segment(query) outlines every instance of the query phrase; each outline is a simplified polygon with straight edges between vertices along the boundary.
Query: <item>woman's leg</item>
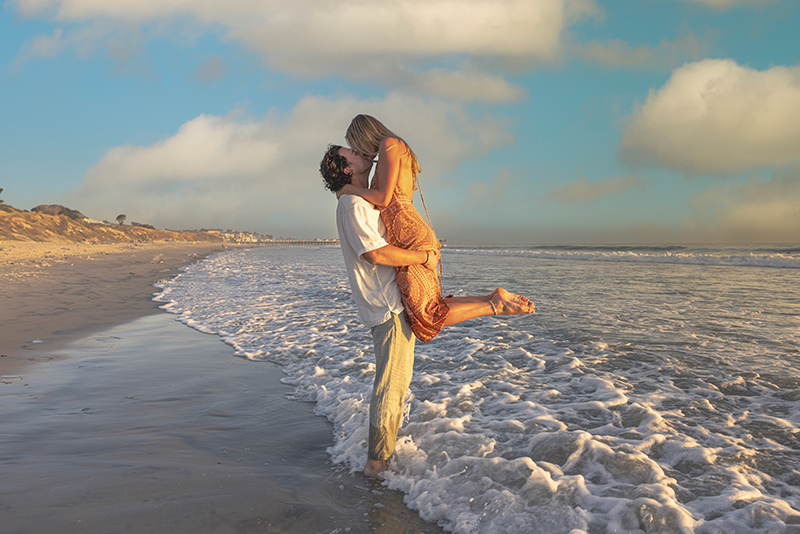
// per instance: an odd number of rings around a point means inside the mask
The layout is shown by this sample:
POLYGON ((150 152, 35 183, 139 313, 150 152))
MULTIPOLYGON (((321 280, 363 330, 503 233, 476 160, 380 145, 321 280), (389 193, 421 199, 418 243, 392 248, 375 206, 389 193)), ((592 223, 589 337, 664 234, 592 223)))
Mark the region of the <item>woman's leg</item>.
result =
POLYGON ((501 315, 528 314, 535 312, 535 306, 526 298, 509 292, 499 287, 491 294, 483 296, 450 297, 443 299, 448 305, 450 310, 444 322, 444 326, 453 325, 477 317, 491 315, 501 315))

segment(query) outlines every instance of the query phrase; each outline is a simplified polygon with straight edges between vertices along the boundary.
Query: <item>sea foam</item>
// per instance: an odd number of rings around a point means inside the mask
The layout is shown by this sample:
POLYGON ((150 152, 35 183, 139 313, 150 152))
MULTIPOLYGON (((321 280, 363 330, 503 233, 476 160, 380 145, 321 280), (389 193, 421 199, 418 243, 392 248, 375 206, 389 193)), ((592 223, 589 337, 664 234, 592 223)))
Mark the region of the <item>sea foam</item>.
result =
MULTIPOLYGON (((591 283, 585 277, 585 262, 539 259, 560 262, 534 268, 530 258, 496 253, 446 253, 445 260, 454 276, 466 281, 462 291, 478 292, 500 280, 541 296, 535 316, 478 319, 445 329, 433 342, 417 345, 414 377, 406 401, 406 416, 386 485, 404 492, 408 506, 453 533, 746 532, 784 532, 787 524, 800 519, 798 397, 800 374, 788 363, 783 383, 742 368, 733 352, 749 351, 745 359, 768 358, 777 346, 796 350, 798 338, 780 323, 764 332, 764 315, 774 313, 767 301, 753 325, 725 303, 713 314, 702 310, 708 282, 673 289, 688 293, 679 304, 640 284, 663 282, 651 272, 624 274, 630 286, 615 287, 620 270, 593 266, 591 283)), ((369 401, 374 371, 370 333, 358 322, 338 249, 294 249, 230 250, 187 268, 180 276, 164 283, 156 299, 188 326, 219 335, 239 356, 282 364, 295 399, 315 403, 315 412, 333 422, 332 461, 356 473, 365 464, 369 401)))

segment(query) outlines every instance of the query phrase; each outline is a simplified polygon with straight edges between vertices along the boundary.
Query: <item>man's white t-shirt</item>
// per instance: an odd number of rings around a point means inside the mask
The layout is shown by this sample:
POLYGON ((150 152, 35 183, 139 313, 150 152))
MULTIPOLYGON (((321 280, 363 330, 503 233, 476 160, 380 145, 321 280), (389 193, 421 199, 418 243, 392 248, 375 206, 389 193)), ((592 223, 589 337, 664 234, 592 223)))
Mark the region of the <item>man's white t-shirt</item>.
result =
POLYGON ((344 195, 339 198, 336 215, 338 233, 341 247, 352 292, 357 306, 359 319, 368 327, 374 327, 388 321, 392 313, 399 314, 404 310, 393 267, 372 264, 361 258, 361 254, 387 246, 386 229, 379 212, 374 206, 359 196, 351 195, 344 195))

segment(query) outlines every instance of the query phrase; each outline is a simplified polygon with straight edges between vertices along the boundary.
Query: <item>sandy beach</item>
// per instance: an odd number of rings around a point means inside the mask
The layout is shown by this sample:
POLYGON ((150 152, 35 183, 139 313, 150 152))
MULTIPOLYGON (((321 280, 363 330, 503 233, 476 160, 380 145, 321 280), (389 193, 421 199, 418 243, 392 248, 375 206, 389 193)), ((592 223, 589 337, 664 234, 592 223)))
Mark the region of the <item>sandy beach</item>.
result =
POLYGON ((312 413, 313 405, 286 399, 292 388, 281 383, 282 368, 273 364, 242 359, 216 337, 187 328, 153 303, 154 282, 177 273, 180 267, 223 248, 220 244, 161 244, 101 245, 9 243, 0 244, 2 292, 0 389, 5 421, 0 430, 0 466, 4 472, 0 500, 3 531, 10 534, 85 533, 297 533, 380 532, 388 534, 442 532, 404 507, 403 496, 359 475, 351 475, 332 465, 326 450, 332 443, 332 429, 327 420, 312 413))
POLYGON ((169 243, 86 244, 65 242, 48 243, 4 241, 0 246, 0 374, 6 374, 33 360, 26 357, 33 349, 54 349, 85 334, 125 322, 147 314, 159 313, 158 304, 151 301, 155 289, 151 284, 179 273, 179 268, 214 252, 224 250, 226 245, 216 243, 169 243))

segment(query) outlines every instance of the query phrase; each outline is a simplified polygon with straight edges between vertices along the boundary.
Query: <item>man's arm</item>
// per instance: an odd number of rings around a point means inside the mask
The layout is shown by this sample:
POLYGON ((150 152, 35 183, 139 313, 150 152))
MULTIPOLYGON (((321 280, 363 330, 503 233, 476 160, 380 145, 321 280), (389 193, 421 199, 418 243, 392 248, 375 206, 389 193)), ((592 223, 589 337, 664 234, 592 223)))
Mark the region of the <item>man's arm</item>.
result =
POLYGON ((438 261, 438 250, 421 251, 407 250, 388 244, 380 248, 363 253, 361 257, 371 264, 398 267, 412 265, 422 265, 431 270, 434 270, 438 261))

